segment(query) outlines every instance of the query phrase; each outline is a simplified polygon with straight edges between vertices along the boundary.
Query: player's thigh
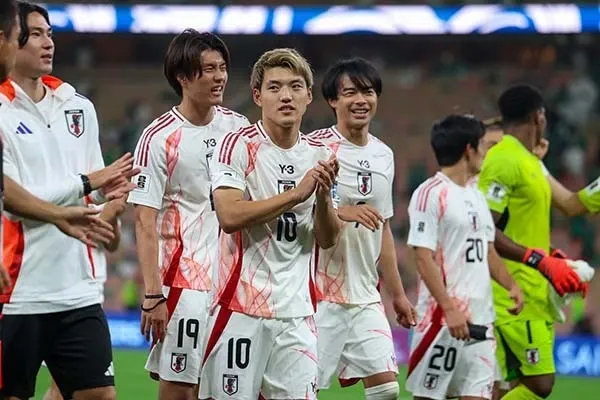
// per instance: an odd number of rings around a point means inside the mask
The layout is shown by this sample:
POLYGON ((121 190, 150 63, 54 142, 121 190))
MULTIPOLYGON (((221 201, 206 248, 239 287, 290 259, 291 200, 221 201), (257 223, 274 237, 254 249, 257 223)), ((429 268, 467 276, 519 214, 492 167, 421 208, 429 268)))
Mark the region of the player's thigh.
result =
MULTIPOLYGON (((511 362, 517 365, 518 374, 526 377, 531 376, 550 375, 555 373, 555 368, 553 356, 554 336, 554 330, 553 325, 543 320, 521 320, 501 325, 496 328, 499 339, 498 346, 503 346, 505 355, 505 367, 511 367, 511 362)), ((506 371, 510 372, 511 368, 506 371)))
POLYGON ((491 399, 493 392, 495 373, 495 352, 496 344, 494 340, 485 340, 487 341, 473 342, 466 343, 460 353, 460 357, 457 363, 454 380, 449 388, 448 395, 463 398, 486 399, 491 399))
POLYGON ((208 308, 211 295, 207 292, 176 288, 170 288, 171 292, 179 292, 174 295, 170 293, 168 298, 178 298, 177 302, 167 325, 165 338, 160 342, 154 344, 150 352, 145 368, 152 373, 157 373, 162 381, 188 384, 191 389, 199 381, 203 355, 204 337, 207 327, 208 308))
POLYGON ((52 339, 52 327, 47 325, 48 316, 40 315, 3 315, 0 319, 0 373, 2 385, 0 389, 0 398, 13 396, 25 399, 33 397, 35 390, 36 377, 44 357, 45 348, 52 339))
POLYGON ((58 329, 54 342, 45 359, 49 370, 64 398, 71 398, 72 394, 76 398, 82 398, 75 392, 84 391, 91 391, 95 393, 112 393, 113 391, 110 387, 114 386, 114 372, 110 334, 106 317, 100 304, 90 306, 55 314, 58 318, 58 329))
POLYGON ((268 359, 273 347, 271 320, 256 318, 243 314, 230 311, 222 307, 218 306, 209 319, 200 383, 200 399, 207 399, 222 400, 229 399, 258 399, 268 359))
POLYGON ((457 363, 464 343, 453 338, 446 327, 433 324, 424 329, 414 333, 411 345, 411 353, 409 357, 409 370, 406 385, 407 390, 416 397, 438 400, 446 400, 446 394, 455 376, 457 363))
POLYGON ((317 387, 318 362, 317 355, 317 333, 314 318, 310 317, 280 320, 274 325, 275 333, 273 346, 270 352, 270 356, 263 379, 261 393, 264 398, 272 400, 285 399, 316 399, 317 387))
POLYGON ((348 309, 342 305, 323 301, 318 304, 315 319, 318 335, 317 339, 318 355, 318 381, 319 389, 326 389, 330 387, 332 377, 338 372, 343 349, 348 335, 349 329, 350 313, 348 309))
POLYGON ((355 311, 350 326, 350 331, 342 355, 340 379, 342 383, 351 383, 355 380, 378 376, 389 377, 388 381, 394 381, 398 370, 391 328, 380 303, 376 303, 358 307, 355 311))

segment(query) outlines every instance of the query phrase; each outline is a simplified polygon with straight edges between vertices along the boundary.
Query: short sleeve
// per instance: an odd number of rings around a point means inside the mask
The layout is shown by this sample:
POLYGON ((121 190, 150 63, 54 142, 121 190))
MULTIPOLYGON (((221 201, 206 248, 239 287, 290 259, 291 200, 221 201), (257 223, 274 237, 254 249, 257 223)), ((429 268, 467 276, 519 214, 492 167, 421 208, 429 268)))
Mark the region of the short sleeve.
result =
POLYGON ((433 251, 437 251, 437 246, 439 234, 438 218, 439 214, 438 201, 437 197, 429 184, 423 184, 414 192, 411 198, 408 209, 409 219, 409 232, 407 242, 409 246, 427 248, 433 251))
POLYGON ((161 209, 168 176, 168 172, 166 158, 166 150, 164 147, 162 137, 158 135, 148 138, 143 133, 136 147, 134 156, 135 162, 135 166, 140 168, 141 172, 132 178, 132 182, 136 184, 136 188, 129 193, 128 202, 134 204, 147 206, 159 210, 161 209))
POLYGON ((229 187, 243 191, 246 189, 246 177, 245 173, 248 163, 247 147, 241 133, 229 133, 222 138, 218 143, 211 161, 210 171, 211 171, 212 190, 229 187))
POLYGON ((514 162, 505 157, 496 156, 491 150, 484 162, 478 181, 478 187, 485 197, 489 208, 494 212, 503 213, 507 206, 510 198, 518 181, 518 174, 515 169, 514 162))
POLYGON ((483 213, 483 220, 485 232, 488 242, 495 242, 496 227, 495 226, 492 215, 489 209, 490 208, 486 208, 482 211, 483 213))
POLYGON ((592 213, 600 213, 600 177, 594 181, 584 188, 578 192, 578 196, 580 200, 587 210, 592 213))
POLYGON ((394 158, 393 160, 393 153, 391 158, 390 163, 386 172, 387 184, 387 191, 386 196, 384 200, 382 214, 383 218, 387 220, 393 217, 394 213, 393 200, 394 183, 395 169, 394 158))

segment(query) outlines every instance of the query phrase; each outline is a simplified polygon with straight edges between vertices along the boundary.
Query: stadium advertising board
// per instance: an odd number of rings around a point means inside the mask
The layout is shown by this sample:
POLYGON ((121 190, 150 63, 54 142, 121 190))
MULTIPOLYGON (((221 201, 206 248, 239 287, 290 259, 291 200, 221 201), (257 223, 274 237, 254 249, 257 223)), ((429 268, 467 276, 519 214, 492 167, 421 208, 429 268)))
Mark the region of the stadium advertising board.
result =
POLYGON ((47 5, 55 32, 156 34, 179 33, 182 27, 191 27, 224 35, 228 34, 245 35, 269 34, 282 35, 293 34, 316 35, 365 34, 392 35, 477 35, 514 33, 529 34, 563 34, 587 32, 600 32, 600 9, 599 5, 559 4, 542 4, 515 6, 489 5, 439 6, 420 5, 359 7, 355 6, 311 6, 307 7, 279 6, 226 6, 168 5, 92 5, 91 4, 47 5))

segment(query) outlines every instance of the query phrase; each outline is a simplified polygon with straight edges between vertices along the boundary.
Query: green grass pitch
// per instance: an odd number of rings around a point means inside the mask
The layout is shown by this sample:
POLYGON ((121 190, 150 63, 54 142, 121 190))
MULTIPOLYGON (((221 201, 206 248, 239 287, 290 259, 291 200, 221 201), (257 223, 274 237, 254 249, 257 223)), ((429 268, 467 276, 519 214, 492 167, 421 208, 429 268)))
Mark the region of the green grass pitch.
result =
MULTIPOLYGON (((127 351, 117 350, 114 354, 114 358, 117 387, 117 396, 119 400, 157 400, 157 384, 149 378, 143 367, 146 359, 146 353, 138 351, 127 351)), ((561 400, 575 399, 580 400, 591 400, 600 398, 600 378, 558 377, 555 389, 550 399, 561 400)), ((364 394, 361 383, 349 388, 342 389, 337 386, 326 391, 322 391, 319 395, 320 400, 364 399, 364 394)), ((42 368, 38 377, 37 388, 35 399, 41 400, 43 395, 49 383, 49 376, 46 368, 42 368)), ((400 400, 407 400, 411 398, 404 388, 405 369, 401 370, 399 378, 401 389, 400 400)))

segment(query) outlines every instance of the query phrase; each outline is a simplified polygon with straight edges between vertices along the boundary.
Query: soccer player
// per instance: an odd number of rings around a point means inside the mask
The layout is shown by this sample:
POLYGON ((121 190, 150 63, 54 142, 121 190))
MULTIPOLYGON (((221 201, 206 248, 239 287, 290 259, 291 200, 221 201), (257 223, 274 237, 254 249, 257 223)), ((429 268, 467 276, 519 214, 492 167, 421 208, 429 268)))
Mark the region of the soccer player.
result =
POLYGON ((398 270, 394 240, 389 221, 393 214, 393 202, 394 156, 392 150, 369 132, 370 122, 375 115, 382 88, 381 78, 374 66, 364 59, 356 58, 335 62, 323 77, 322 94, 336 115, 336 125, 311 133, 310 137, 327 144, 336 154, 340 167, 337 183, 337 193, 340 203, 337 214, 344 223, 339 241, 332 248, 325 250, 316 248, 315 260, 318 264, 316 275, 318 305, 315 319, 318 331, 319 389, 327 389, 333 376, 337 376, 343 386, 351 385, 362 379, 367 399, 397 399, 399 387, 396 377, 398 372, 390 325, 384 313, 378 286, 380 269, 383 282, 391 295, 398 322, 407 328, 415 324, 415 311, 406 296, 398 270))
POLYGON ((154 342, 146 366, 152 377, 159 379, 159 400, 195 400, 203 356, 202 345, 210 303, 210 293, 212 286, 212 266, 216 261, 218 226, 212 199, 209 164, 218 141, 227 133, 250 124, 246 118, 221 106, 225 87, 227 83, 230 57, 226 44, 217 36, 188 29, 174 38, 168 48, 164 63, 164 72, 167 80, 177 95, 181 97, 181 103, 155 120, 145 129, 138 142, 135 153, 136 164, 142 171, 134 180, 138 187, 129 195, 129 202, 135 204, 137 248, 144 279, 145 297, 142 308, 142 331, 147 338, 152 334, 154 342))
MULTIPOLYGON (((101 298, 102 303, 104 299, 104 286, 107 276, 107 260, 105 250, 112 253, 118 249, 121 235, 119 218, 126 209, 126 197, 109 202, 99 207, 100 214, 100 218, 110 224, 115 234, 114 237, 103 246, 92 249, 92 257, 96 271, 96 277, 101 284, 100 288, 101 298)), ((43 400, 63 400, 60 390, 55 381, 51 377, 51 384, 44 395, 43 400)))
MULTIPOLYGON (((111 344, 105 315, 101 307, 100 284, 88 248, 78 241, 64 235, 53 226, 12 216, 4 221, 4 260, 14 284, 0 296, 2 307, 1 329, 3 386, 1 396, 7 399, 28 399, 34 395, 35 381, 41 362, 45 360, 64 397, 80 399, 115 399, 111 344)), ((51 73, 54 48, 47 11, 43 7, 19 2, 21 30, 15 68, 1 90, 4 97, 10 100, 10 111, 2 125, 16 123, 11 129, 3 128, 5 144, 3 163, 6 175, 40 198, 58 204, 84 205, 84 195, 97 202, 103 202, 102 188, 106 194, 117 186, 129 187, 129 176, 135 172, 130 161, 124 161, 123 172, 116 181, 107 176, 100 149, 97 117, 92 102, 76 93, 74 87, 46 74, 51 73)))
MULTIPOLYGON (((90 229, 97 225, 104 229, 111 228, 93 217, 97 211, 84 207, 62 207, 42 200, 34 196, 10 178, 2 175, 2 167, 0 163, 0 174, 3 178, 0 182, 0 196, 3 196, 4 209, 13 214, 26 218, 52 223, 56 223, 63 232, 79 239, 93 246, 90 229)), ((19 35, 21 31, 18 16, 17 3, 13 0, 8 0, 0 3, 0 83, 3 83, 14 66, 19 35)), ((0 292, 4 291, 11 283, 10 276, 4 267, 0 266, 0 292)), ((0 101, 0 121, 4 120, 9 106, 7 101, 0 101)), ((2 157, 3 146, 0 140, 0 160, 2 157)), ((103 232, 109 236, 109 232, 103 232)))
POLYGON ((555 370, 553 356, 555 310, 551 300, 551 289, 548 280, 559 295, 584 290, 577 272, 569 267, 565 259, 553 256, 550 244, 550 211, 552 196, 551 189, 539 160, 532 152, 541 139, 546 123, 543 99, 538 90, 528 85, 516 85, 508 89, 499 97, 498 104, 501 113, 505 131, 502 141, 490 149, 485 159, 479 178, 479 187, 486 197, 497 227, 495 246, 498 252, 505 260, 510 272, 526 294, 526 300, 523 312, 516 316, 505 311, 510 299, 506 290, 493 283, 494 299, 497 315, 495 332, 498 339, 497 358, 503 377, 518 374, 520 383, 502 398, 509 400, 526 399, 542 399, 549 396, 553 388, 555 370))
POLYGON ((431 144, 441 171, 418 187, 411 197, 409 208, 410 229, 407 243, 415 249, 418 272, 424 285, 420 287, 417 309, 418 321, 412 341, 408 371, 407 388, 416 399, 442 399, 457 397, 464 400, 491 399, 494 376, 495 342, 491 334, 487 340, 470 340, 468 323, 485 326, 491 331, 495 317, 491 288, 491 278, 499 282, 510 294, 513 303, 507 305, 509 312, 517 314, 523 305, 523 296, 519 287, 510 275, 494 249, 494 224, 483 195, 467 183, 479 171, 484 153, 481 141, 485 131, 484 125, 473 117, 452 115, 435 124, 431 132, 431 144))
POLYGON ((262 119, 249 127, 227 135, 217 145, 211 169, 215 206, 221 230, 217 271, 216 307, 211 318, 201 382, 200 398, 220 400, 232 398, 256 399, 260 396, 265 399, 315 399, 317 387, 317 334, 313 316, 316 303, 313 276, 313 247, 329 248, 337 242, 341 223, 338 219, 331 193, 338 167, 336 159, 325 145, 299 133, 302 117, 312 99, 313 77, 310 66, 304 57, 293 49, 274 49, 263 54, 254 65, 251 76, 253 101, 262 109, 262 119))

